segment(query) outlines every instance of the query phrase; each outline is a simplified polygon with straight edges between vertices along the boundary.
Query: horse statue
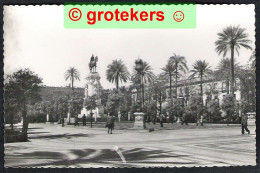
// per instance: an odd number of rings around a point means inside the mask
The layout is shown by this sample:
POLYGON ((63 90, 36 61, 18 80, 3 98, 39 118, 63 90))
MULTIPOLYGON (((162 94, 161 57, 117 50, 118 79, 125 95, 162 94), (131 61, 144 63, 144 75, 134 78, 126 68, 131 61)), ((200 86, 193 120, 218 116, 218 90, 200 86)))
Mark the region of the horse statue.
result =
POLYGON ((89 66, 90 72, 96 72, 96 70, 98 58, 97 55, 95 58, 94 55, 92 55, 90 59, 89 66))

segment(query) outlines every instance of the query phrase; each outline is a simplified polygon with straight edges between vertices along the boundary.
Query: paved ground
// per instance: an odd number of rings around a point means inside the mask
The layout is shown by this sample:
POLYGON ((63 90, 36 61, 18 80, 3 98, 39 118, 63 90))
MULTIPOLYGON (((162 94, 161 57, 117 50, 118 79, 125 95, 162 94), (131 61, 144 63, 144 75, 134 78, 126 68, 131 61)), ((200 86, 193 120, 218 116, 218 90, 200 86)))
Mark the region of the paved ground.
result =
MULTIPOLYGON (((158 130, 161 128, 156 128, 156 130, 150 133, 145 130, 115 130, 113 135, 108 134, 105 128, 76 127, 72 126, 61 127, 60 125, 46 124, 30 124, 29 137, 29 142, 5 144, 5 166, 8 167, 138 167, 167 166, 171 167, 176 166, 178 167, 183 166, 189 167, 194 166, 222 166, 245 165, 255 165, 255 127, 250 125, 251 135, 241 135, 240 128, 238 125, 232 126, 221 125, 215 126, 205 124, 203 128, 191 124, 187 127, 173 130, 158 130), (123 162, 118 153, 113 147, 117 146, 127 162, 123 162)), ((170 125, 168 126, 179 126, 176 124, 170 125)))

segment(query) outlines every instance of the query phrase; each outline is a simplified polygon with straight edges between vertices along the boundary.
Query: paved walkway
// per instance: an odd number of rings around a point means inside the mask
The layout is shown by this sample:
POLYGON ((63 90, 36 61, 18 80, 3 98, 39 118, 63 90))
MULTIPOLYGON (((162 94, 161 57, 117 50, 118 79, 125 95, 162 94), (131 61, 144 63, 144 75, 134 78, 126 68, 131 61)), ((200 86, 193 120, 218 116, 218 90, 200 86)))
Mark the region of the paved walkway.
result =
POLYGON ((190 125, 189 129, 167 130, 156 130, 150 133, 146 130, 115 130, 113 135, 107 133, 106 128, 96 128, 67 126, 63 127, 59 125, 47 124, 30 124, 29 137, 30 142, 16 143, 11 143, 5 144, 5 166, 8 167, 140 167, 167 166, 171 167, 175 166, 179 167, 184 166, 188 167, 195 166, 222 166, 245 165, 255 165, 255 126, 248 126, 252 133, 249 135, 241 135, 240 126, 233 126, 219 125, 223 128, 208 128, 211 126, 206 124, 204 128, 199 128, 192 124, 190 125), (114 146, 118 147, 127 162, 123 162, 114 146))

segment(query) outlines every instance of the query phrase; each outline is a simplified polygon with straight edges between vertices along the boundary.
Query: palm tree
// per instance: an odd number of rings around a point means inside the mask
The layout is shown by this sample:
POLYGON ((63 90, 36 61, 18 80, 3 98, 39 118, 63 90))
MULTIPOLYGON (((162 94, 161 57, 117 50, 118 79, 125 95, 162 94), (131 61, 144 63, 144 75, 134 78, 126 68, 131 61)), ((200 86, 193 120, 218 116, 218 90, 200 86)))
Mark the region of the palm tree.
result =
POLYGON ((255 73, 256 63, 256 57, 255 53, 257 52, 253 51, 251 56, 250 57, 249 61, 251 62, 251 68, 253 72, 254 73, 255 73))
MULTIPOLYGON (((229 58, 222 58, 218 64, 218 66, 217 66, 215 74, 218 79, 224 79, 226 82, 226 90, 228 95, 229 93, 229 84, 231 76, 231 62, 229 58)), ((235 71, 238 71, 239 69, 240 68, 238 62, 237 64, 235 59, 234 58, 234 63, 235 71)))
POLYGON ((209 64, 204 60, 203 61, 201 60, 197 60, 193 65, 193 69, 189 72, 193 72, 192 73, 190 77, 190 78, 194 78, 195 76, 199 76, 200 80, 200 91, 202 98, 203 96, 203 77, 211 72, 209 64))
POLYGON ((68 79, 72 81, 71 82, 72 89, 74 92, 74 81, 76 80, 80 80, 80 74, 76 68, 72 67, 70 67, 65 73, 65 80, 67 81, 68 79))
MULTIPOLYGON (((146 62, 141 60, 142 62, 142 66, 140 71, 140 75, 138 72, 139 71, 134 70, 134 72, 132 76, 132 81, 137 84, 137 83, 141 83, 142 97, 142 102, 144 106, 144 83, 147 83, 145 84, 152 82, 155 77, 154 72, 153 74, 152 69, 150 65, 146 62)), ((136 69, 136 65, 135 64, 134 69, 136 69)))
POLYGON ((170 84, 170 92, 169 96, 170 94, 170 99, 172 99, 172 78, 174 74, 176 68, 175 67, 175 66, 170 59, 169 59, 165 67, 162 68, 163 71, 162 76, 168 78, 169 78, 170 84))
POLYGON ((178 78, 180 77, 181 73, 182 71, 182 73, 186 73, 188 71, 188 67, 187 66, 185 57, 178 55, 174 54, 174 55, 170 57, 170 60, 173 64, 175 68, 175 73, 174 71, 175 77, 175 81, 176 89, 175 94, 177 99, 178 95, 176 94, 178 94, 177 90, 178 78))
POLYGON ((241 26, 230 26, 223 29, 222 32, 218 33, 218 39, 215 43, 216 47, 216 52, 220 55, 221 53, 225 57, 228 51, 230 50, 231 52, 231 94, 234 95, 234 52, 235 50, 238 54, 239 56, 239 50, 242 46, 243 47, 250 50, 253 49, 249 46, 249 42, 250 44, 251 40, 247 39, 248 35, 249 34, 245 33, 246 29, 242 28, 239 27, 241 26))
POLYGON ((119 79, 121 83, 123 82, 127 82, 127 79, 128 81, 130 75, 128 71, 126 66, 125 65, 122 60, 113 60, 112 63, 107 66, 106 75, 106 77, 108 81, 116 84, 116 89, 120 88, 119 87, 119 79))

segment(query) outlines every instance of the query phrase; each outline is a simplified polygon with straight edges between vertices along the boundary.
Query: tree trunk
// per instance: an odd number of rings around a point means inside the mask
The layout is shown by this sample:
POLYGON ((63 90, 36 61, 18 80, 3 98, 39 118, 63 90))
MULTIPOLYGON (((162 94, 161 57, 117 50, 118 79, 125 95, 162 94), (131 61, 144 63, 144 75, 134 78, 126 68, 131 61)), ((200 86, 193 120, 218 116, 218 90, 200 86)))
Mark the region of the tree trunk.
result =
POLYGON ((231 48, 231 93, 233 97, 234 95, 234 45, 232 45, 231 48))
POLYGON ((116 89, 120 88, 119 87, 119 82, 118 79, 119 81, 118 77, 119 78, 117 73, 116 80, 116 89))
POLYGON ((142 104, 144 108, 144 87, 143 76, 141 76, 142 90, 142 104))
MULTIPOLYGON (((231 93, 234 98, 234 45, 231 45, 231 84, 230 89, 231 87, 231 93)), ((230 116, 232 115, 229 115, 228 120, 230 120, 230 116)), ((234 106, 232 106, 233 111, 234 110, 234 106)))
POLYGON ((203 75, 201 73, 200 80, 201 82, 200 87, 202 100, 202 106, 203 104, 203 75))
POLYGON ((226 83, 226 91, 228 95, 229 93, 229 80, 227 78, 226 83))
POLYGON ((92 116, 93 118, 92 108, 91 111, 90 116, 91 114, 90 119, 91 127, 92 129, 92 116))
POLYGON ((139 99, 140 103, 140 105, 139 105, 141 110, 141 112, 143 107, 142 106, 143 101, 142 100, 142 78, 140 74, 140 92, 139 97, 140 101, 139 99))
POLYGON ((162 95, 160 90, 160 116, 162 112, 162 95))
POLYGON ((23 118, 23 125, 22 132, 26 132, 27 134, 28 126, 28 122, 26 114, 27 114, 26 105, 25 103, 23 106, 22 116, 23 118))
POLYGON ((200 78, 201 85, 200 83, 200 93, 202 97, 203 95, 203 86, 202 75, 200 78))
POLYGON ((176 94, 175 92, 176 96, 176 100, 178 98, 178 94, 177 96, 178 92, 177 89, 179 88, 177 87, 178 81, 178 72, 176 68, 176 76, 174 77, 176 77, 175 81, 176 85, 176 92, 175 90, 176 94))
MULTIPOLYGON (((170 107, 172 108, 173 104, 172 93, 172 75, 170 72, 170 105, 171 103, 170 107)), ((171 118, 173 113, 171 109, 170 108, 170 116, 171 118)))
POLYGON ((10 119, 11 122, 10 123, 11 130, 14 130, 14 114, 13 113, 9 116, 11 116, 10 119))
POLYGON ((171 73, 169 74, 170 78, 170 100, 172 100, 172 77, 171 73))
POLYGON ((157 94, 156 92, 156 96, 155 109, 155 113, 153 123, 154 125, 156 123, 157 111, 157 107, 158 99, 157 94))
POLYGON ((72 91, 74 91, 74 78, 72 76, 72 91))

